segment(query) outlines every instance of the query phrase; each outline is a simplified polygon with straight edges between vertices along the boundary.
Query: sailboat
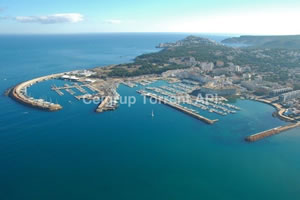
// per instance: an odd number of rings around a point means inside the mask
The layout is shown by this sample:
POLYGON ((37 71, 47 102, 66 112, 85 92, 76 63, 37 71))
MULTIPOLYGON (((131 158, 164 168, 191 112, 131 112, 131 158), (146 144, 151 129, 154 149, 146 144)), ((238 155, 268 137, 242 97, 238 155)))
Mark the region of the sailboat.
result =
POLYGON ((154 116, 154 111, 152 109, 152 114, 151 114, 153 118, 154 116))

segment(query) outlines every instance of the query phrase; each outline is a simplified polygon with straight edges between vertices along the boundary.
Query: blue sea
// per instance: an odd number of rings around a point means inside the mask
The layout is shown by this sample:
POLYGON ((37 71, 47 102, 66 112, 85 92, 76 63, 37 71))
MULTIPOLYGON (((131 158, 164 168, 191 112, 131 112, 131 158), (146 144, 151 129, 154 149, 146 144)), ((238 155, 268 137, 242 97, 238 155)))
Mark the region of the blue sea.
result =
MULTIPOLYGON (((143 97, 136 93, 135 89, 121 85, 118 90, 121 96, 135 95, 138 102, 130 107, 122 105, 115 111, 98 114, 94 112, 96 105, 87 105, 66 93, 61 97, 49 89, 52 84, 63 85, 59 80, 36 84, 27 91, 34 97, 56 100, 65 108, 57 112, 45 112, 24 106, 3 95, 0 99, 0 200, 63 200, 67 199, 140 200, 193 200, 206 199, 227 200, 265 199, 300 199, 300 129, 291 130, 255 143, 245 143, 244 138, 253 133, 286 124, 273 116, 274 108, 268 105, 248 100, 236 100, 231 103, 242 108, 237 114, 221 117, 216 115, 208 117, 220 118, 214 125, 208 125, 185 114, 161 104, 143 104, 143 97), (153 109, 155 117, 150 117, 153 109)), ((48 74, 128 62, 132 62, 135 57, 141 54, 160 51, 154 47, 161 42, 172 42, 184 38, 190 34, 145 33, 119 34, 51 35, 0 35, 0 90, 3 94, 6 89, 28 79, 48 74)), ((223 40, 226 36, 201 35, 217 41, 223 40)))

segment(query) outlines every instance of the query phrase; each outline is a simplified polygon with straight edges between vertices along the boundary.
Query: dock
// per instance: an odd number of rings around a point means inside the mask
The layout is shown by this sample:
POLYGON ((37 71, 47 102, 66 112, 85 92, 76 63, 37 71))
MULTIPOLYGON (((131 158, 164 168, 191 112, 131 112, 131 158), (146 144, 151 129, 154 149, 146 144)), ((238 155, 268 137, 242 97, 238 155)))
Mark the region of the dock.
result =
POLYGON ((74 95, 76 93, 71 89, 66 89, 66 90, 69 94, 74 95))
POLYGON ((52 85, 52 90, 56 92, 59 96, 63 96, 64 94, 56 85, 52 85))
POLYGON ((87 93, 87 91, 83 88, 82 87, 82 86, 77 83, 76 84, 75 82, 74 87, 80 91, 82 93, 87 93))
POLYGON ((248 142, 254 142, 273 135, 278 134, 285 131, 295 128, 300 126, 300 122, 296 123, 294 123, 283 126, 278 127, 264 131, 263 131, 259 133, 254 134, 247 137, 244 139, 248 142))
POLYGON ((55 85, 52 86, 51 89, 57 92, 61 97, 64 94, 61 91, 61 90, 65 90, 71 94, 75 94, 76 93, 72 90, 70 89, 74 88, 78 90, 82 93, 87 93, 87 91, 82 87, 87 87, 91 89, 92 91, 96 91, 96 89, 91 86, 90 86, 87 84, 80 85, 77 83, 72 84, 74 85, 65 84, 64 86, 60 87, 58 87, 55 85), (62 93, 62 94, 61 96, 61 94, 62 93))
POLYGON ((187 114, 191 116, 208 124, 212 124, 219 120, 215 119, 217 120, 212 120, 204 117, 187 109, 182 106, 178 104, 176 104, 163 98, 151 93, 143 93, 144 96, 155 99, 162 103, 171 107, 182 112, 187 114))

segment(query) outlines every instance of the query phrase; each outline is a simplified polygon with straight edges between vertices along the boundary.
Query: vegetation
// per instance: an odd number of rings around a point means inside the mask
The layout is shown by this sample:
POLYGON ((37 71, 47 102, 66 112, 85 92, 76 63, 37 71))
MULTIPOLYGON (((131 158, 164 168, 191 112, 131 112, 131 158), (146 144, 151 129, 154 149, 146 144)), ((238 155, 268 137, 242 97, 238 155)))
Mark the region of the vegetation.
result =
POLYGON ((177 65, 171 65, 164 67, 155 66, 148 63, 146 64, 144 64, 140 67, 135 70, 131 71, 126 69, 121 65, 113 68, 108 74, 108 76, 113 77, 128 77, 144 75, 149 74, 160 74, 168 70, 185 68, 183 66, 177 65))

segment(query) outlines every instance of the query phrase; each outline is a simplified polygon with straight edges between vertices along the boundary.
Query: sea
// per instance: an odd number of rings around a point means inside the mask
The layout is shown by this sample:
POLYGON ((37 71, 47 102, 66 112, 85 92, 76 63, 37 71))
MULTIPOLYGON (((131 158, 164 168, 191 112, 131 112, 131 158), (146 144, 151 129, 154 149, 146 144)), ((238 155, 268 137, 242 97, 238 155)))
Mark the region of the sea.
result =
MULTIPOLYGON (((185 33, 105 33, 101 34, 45 35, 0 35, 0 42, 0 171, 0 200, 64 200, 68 199, 105 200, 185 200, 214 199, 219 200, 300 199, 300 129, 294 129, 254 143, 248 143, 243 140, 246 136, 287 123, 271 116, 275 109, 269 105, 249 100, 236 99, 230 102, 242 109, 236 113, 226 116, 211 115, 210 118, 219 118, 218 122, 212 125, 208 125, 185 114, 162 104, 144 104, 144 98, 136 93, 136 89, 120 85, 118 91, 121 96, 135 96, 138 100, 133 106, 121 105, 115 111, 100 113, 93 112, 97 105, 82 103, 66 92, 64 96, 60 96, 50 89, 52 84, 63 85, 62 81, 57 80, 39 83, 28 89, 28 93, 35 98, 42 98, 60 103, 64 108, 57 112, 46 112, 21 105, 3 94, 7 89, 23 81, 48 74, 115 64, 130 62, 138 55, 160 51, 155 46, 162 42, 172 42, 182 39, 191 34, 185 33), (150 116, 153 109, 154 117, 150 116)), ((219 41, 229 36, 195 34, 219 41)))

